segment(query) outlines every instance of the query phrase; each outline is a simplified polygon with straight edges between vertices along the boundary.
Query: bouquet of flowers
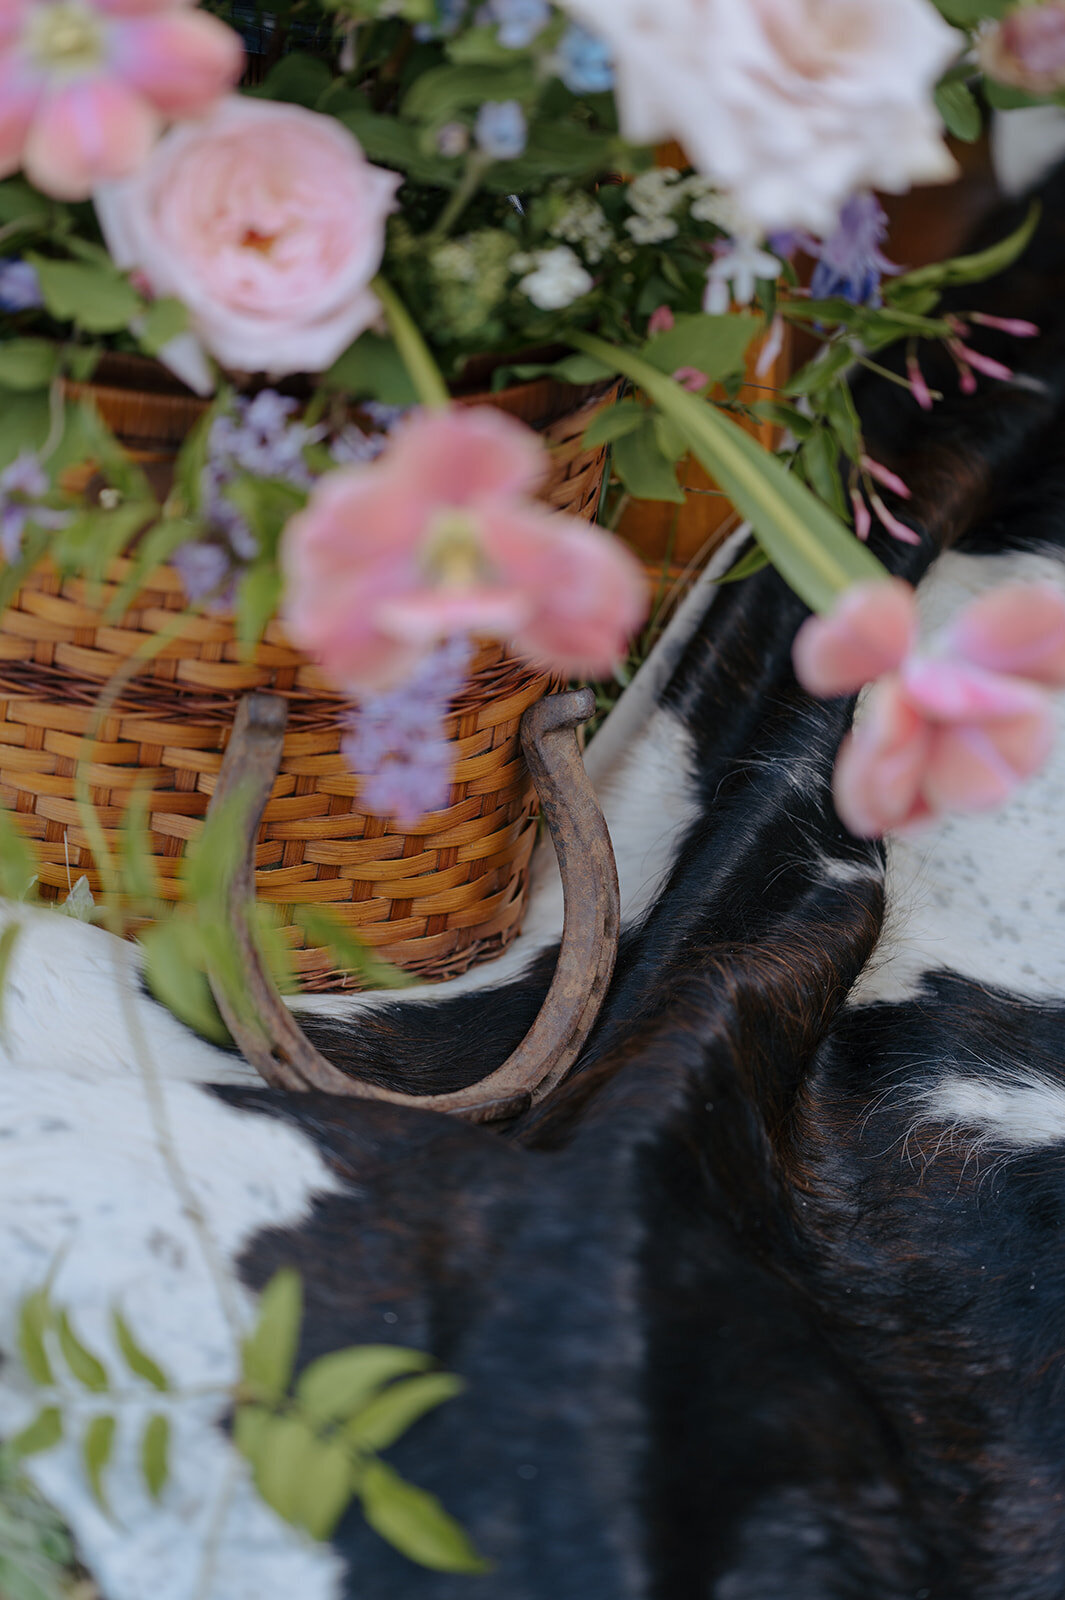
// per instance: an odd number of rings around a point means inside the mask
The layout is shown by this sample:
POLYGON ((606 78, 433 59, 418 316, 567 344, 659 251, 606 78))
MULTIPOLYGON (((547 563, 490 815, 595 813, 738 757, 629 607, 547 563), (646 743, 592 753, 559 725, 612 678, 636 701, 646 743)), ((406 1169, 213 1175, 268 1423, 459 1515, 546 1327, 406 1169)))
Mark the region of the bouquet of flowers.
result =
MULTIPOLYGON (((897 376, 919 409, 936 404, 921 362, 929 343, 947 346, 963 387, 1010 380, 1010 367, 982 348, 984 318, 940 310, 942 291, 1000 270, 1023 248, 1034 221, 982 254, 905 271, 884 256, 886 219, 876 192, 951 180, 956 167, 945 137, 977 138, 985 108, 1053 99, 1065 92, 1065 7, 1060 0, 654 0, 299 0, 269 8, 147 0, 0 0, 0 536, 4 605, 45 560, 63 574, 98 579, 117 557, 128 561, 125 604, 160 561, 178 573, 189 607, 232 613, 243 650, 276 625, 358 709, 346 722, 342 749, 360 775, 359 805, 412 822, 446 804, 454 764, 443 726, 480 643, 496 639, 544 674, 596 679, 615 671, 648 606, 640 564, 604 526, 549 511, 536 496, 558 462, 535 430, 490 403, 495 392, 548 378, 595 402, 583 434, 630 497, 678 502, 678 462, 692 455, 750 523, 755 543, 742 572, 771 561, 816 614, 798 665, 814 692, 844 693, 886 672, 890 684, 841 764, 840 813, 859 832, 879 832, 943 804, 987 803, 1041 759, 1046 725, 1040 697, 983 719, 989 753, 982 765, 942 690, 943 663, 912 667, 912 607, 867 546, 872 521, 907 543, 906 484, 867 452, 849 386, 850 371, 904 346, 897 376), (202 412, 162 483, 108 427, 91 385, 129 360, 147 361, 202 412), (821 348, 778 392, 752 404, 742 379, 752 360, 767 373, 789 322, 813 332, 821 348), (742 427, 753 420, 787 430, 775 454, 742 427), (807 287, 793 264, 800 252, 816 263, 807 287)), ((998 330, 1018 339, 1035 330, 1014 320, 998 330)))

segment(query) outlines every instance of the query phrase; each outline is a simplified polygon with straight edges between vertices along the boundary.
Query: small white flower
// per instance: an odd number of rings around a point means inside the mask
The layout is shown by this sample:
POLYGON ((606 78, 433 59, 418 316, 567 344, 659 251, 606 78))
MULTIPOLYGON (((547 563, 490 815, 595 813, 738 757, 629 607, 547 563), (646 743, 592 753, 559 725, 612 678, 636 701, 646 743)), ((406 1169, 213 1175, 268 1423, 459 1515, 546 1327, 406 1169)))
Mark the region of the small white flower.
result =
MULTIPOLYGON (((593 287, 593 280, 570 246, 563 245, 547 250, 533 252, 534 269, 521 279, 518 286, 534 305, 545 311, 559 310, 568 306, 593 287)), ((512 270, 521 271, 523 267, 515 266, 516 261, 528 262, 529 256, 512 258, 512 270)))
POLYGON ((732 302, 742 305, 748 305, 754 297, 757 279, 776 279, 782 266, 779 259, 758 246, 752 237, 733 239, 708 268, 702 310, 712 314, 726 314, 732 302))
POLYGON ((589 195, 579 192, 573 195, 565 212, 549 229, 551 236, 581 247, 586 261, 591 264, 597 263, 614 241, 613 231, 600 205, 589 195))
POLYGON ((637 215, 626 219, 625 226, 626 230, 637 243, 642 245, 663 242, 676 236, 678 232, 678 225, 671 217, 641 216, 637 215))

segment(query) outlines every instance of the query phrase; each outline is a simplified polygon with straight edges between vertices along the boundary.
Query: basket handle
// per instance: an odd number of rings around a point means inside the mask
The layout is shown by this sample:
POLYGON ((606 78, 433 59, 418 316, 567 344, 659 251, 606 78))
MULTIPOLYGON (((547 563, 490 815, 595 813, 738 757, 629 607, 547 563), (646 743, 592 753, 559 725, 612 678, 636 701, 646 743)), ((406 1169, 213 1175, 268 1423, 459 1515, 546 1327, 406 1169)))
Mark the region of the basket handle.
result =
POLYGON ((257 692, 242 697, 209 810, 209 816, 236 792, 245 797, 248 847, 225 887, 226 910, 244 983, 239 1005, 216 976, 208 974, 218 1007, 239 1049, 270 1086, 299 1091, 316 1090, 460 1115, 481 1123, 516 1116, 560 1083, 577 1058, 597 1018, 611 980, 617 952, 620 921, 616 865, 605 819, 583 764, 575 730, 595 711, 594 691, 586 689, 546 697, 523 713, 520 738, 558 858, 564 893, 564 926, 554 976, 540 1011, 525 1037, 503 1064, 481 1081, 458 1091, 420 1096, 388 1090, 340 1071, 315 1048, 281 998, 259 955, 248 914, 255 895, 254 868, 255 842, 263 812, 280 767, 288 704, 283 697, 257 692))

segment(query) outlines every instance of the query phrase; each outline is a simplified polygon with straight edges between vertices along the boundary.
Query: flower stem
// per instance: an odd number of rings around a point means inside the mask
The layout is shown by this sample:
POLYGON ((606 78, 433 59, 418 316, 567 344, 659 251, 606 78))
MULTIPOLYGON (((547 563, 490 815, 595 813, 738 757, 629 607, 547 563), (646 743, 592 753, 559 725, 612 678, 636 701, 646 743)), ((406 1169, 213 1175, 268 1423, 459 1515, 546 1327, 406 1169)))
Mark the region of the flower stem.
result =
POLYGON ((381 302, 389 328, 405 368, 422 405, 428 408, 443 409, 450 405, 450 396, 444 379, 420 331, 401 299, 384 279, 379 276, 373 281, 373 291, 381 302))
POLYGON ((472 198, 488 168, 493 164, 491 158, 476 150, 468 158, 464 173, 430 232, 427 239, 434 241, 444 239, 472 198))

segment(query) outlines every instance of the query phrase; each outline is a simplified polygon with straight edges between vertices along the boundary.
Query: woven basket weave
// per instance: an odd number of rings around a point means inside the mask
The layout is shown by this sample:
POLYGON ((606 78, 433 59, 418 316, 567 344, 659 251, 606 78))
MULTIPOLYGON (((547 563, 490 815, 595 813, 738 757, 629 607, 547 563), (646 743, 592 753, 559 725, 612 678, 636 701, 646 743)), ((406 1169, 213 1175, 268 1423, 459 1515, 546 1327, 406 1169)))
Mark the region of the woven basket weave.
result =
MULTIPOLYGON (((182 581, 168 565, 155 570, 122 619, 106 624, 103 614, 131 565, 119 559, 99 586, 61 578, 46 562, 33 572, 0 620, 0 796, 37 844, 43 895, 60 898, 83 872, 97 889, 96 871, 75 802, 75 770, 81 761, 107 840, 115 845, 133 786, 150 785, 149 835, 164 896, 180 898, 179 865, 187 843, 202 826, 238 701, 250 689, 284 694, 290 705, 283 764, 257 840, 257 890, 287 918, 299 902, 322 905, 381 954, 426 977, 449 977, 501 952, 519 930, 536 824, 535 796, 517 742, 520 716, 555 683, 494 647, 482 648, 448 722, 457 757, 449 805, 410 828, 358 810, 359 780, 340 755, 341 720, 351 708, 272 622, 250 660, 242 656, 229 618, 193 615, 124 688, 90 746, 82 742, 102 690, 118 668, 186 606, 182 581)), ((605 453, 581 450, 579 440, 602 397, 590 398, 540 382, 490 398, 491 402, 538 423, 553 455, 545 496, 553 507, 592 520, 597 508, 605 453)), ((90 393, 108 422, 141 460, 165 464, 200 410, 195 400, 104 385, 90 393)), ((297 972, 305 989, 355 987, 358 979, 336 970, 329 951, 304 946, 301 928, 287 929, 297 972)))

